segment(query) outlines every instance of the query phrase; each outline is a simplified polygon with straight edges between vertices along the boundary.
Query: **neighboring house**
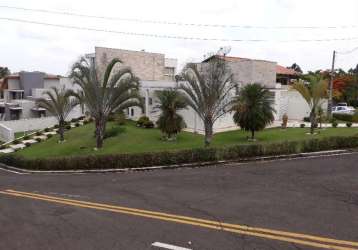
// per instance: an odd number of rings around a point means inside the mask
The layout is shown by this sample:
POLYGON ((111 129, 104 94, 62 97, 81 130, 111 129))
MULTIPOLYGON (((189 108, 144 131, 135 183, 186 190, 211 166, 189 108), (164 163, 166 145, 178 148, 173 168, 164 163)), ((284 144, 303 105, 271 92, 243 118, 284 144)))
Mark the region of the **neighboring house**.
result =
POLYGON ((292 84, 293 81, 297 80, 300 74, 294 70, 290 68, 286 68, 286 67, 280 65, 276 65, 276 82, 281 84, 282 85, 288 85, 292 84))
MULTIPOLYGON (((39 98, 44 97, 43 92, 52 88, 50 87, 64 87, 75 89, 71 82, 68 78, 55 75, 51 75, 41 72, 18 72, 20 73, 10 75, 4 78, 0 83, 0 141, 12 139, 15 132, 35 130, 54 125, 56 123, 56 119, 49 114, 46 110, 37 106, 35 101, 39 98)), ((80 107, 76 107, 70 114, 70 118, 78 117, 82 115, 80 107)))
POLYGON ((147 52, 143 50, 141 51, 135 51, 119 49, 108 48, 100 47, 95 47, 95 52, 92 54, 87 54, 87 58, 88 57, 94 58, 97 70, 101 73, 99 74, 102 75, 106 67, 111 60, 115 58, 118 58, 123 61, 124 65, 128 66, 132 69, 134 74, 142 80, 151 81, 168 81, 173 80, 176 73, 177 63, 177 59, 165 58, 165 54, 157 53, 147 52))

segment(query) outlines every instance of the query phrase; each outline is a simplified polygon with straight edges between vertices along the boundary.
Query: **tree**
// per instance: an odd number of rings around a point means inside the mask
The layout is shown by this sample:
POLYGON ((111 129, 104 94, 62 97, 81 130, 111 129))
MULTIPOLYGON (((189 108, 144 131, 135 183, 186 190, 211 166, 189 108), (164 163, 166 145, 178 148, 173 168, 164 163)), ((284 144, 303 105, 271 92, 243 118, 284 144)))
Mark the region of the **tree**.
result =
POLYGON ((78 103, 77 99, 73 97, 73 92, 62 87, 61 89, 53 87, 49 90, 44 92, 45 97, 37 100, 36 102, 38 106, 46 109, 50 113, 55 116, 58 121, 59 129, 60 141, 63 142, 64 140, 64 135, 65 121, 69 114, 78 103))
POLYGON ((108 64, 103 76, 104 77, 100 77, 93 61, 89 61, 85 58, 82 58, 72 66, 70 77, 75 85, 76 84, 81 87, 82 92, 81 96, 77 94, 89 111, 95 122, 96 148, 102 148, 107 121, 110 114, 116 111, 120 111, 133 106, 142 106, 141 98, 139 94, 139 80, 132 72, 130 68, 126 67, 121 67, 116 71, 115 66, 122 63, 122 61, 118 59, 114 59, 108 64))
POLYGON ((176 89, 167 89, 169 90, 156 91, 155 94, 159 100, 159 104, 155 107, 161 110, 161 114, 157 122, 158 127, 162 132, 166 134, 168 139, 172 139, 173 135, 175 139, 176 134, 180 132, 185 126, 185 123, 183 117, 177 113, 177 111, 186 108, 187 104, 184 97, 182 93, 181 93, 176 89))
POLYGON ((233 118, 235 123, 239 126, 246 131, 251 131, 251 139, 254 140, 255 132, 264 129, 266 126, 274 121, 274 115, 275 111, 273 107, 274 101, 272 94, 266 89, 259 84, 255 83, 253 84, 248 84, 240 91, 238 96, 234 98, 232 110, 235 111, 233 118))
POLYGON ((303 72, 299 65, 295 63, 294 63, 289 67, 287 68, 292 69, 296 71, 297 72, 302 74, 303 72))
POLYGON ((5 77, 9 75, 10 75, 10 70, 6 67, 0 67, 0 79, 5 77))
POLYGON ((322 78, 323 77, 317 76, 311 76, 306 79, 310 82, 307 85, 304 81, 300 80, 296 82, 292 85, 292 88, 299 92, 303 98, 304 98, 308 105, 310 109, 310 120, 311 124, 310 129, 310 133, 312 134, 314 133, 314 129, 316 125, 316 117, 318 109, 322 104, 323 98, 326 96, 327 92, 327 81, 322 78))
POLYGON ((198 65, 191 63, 184 69, 183 76, 187 83, 181 83, 180 88, 184 91, 186 100, 189 106, 196 112, 203 122, 205 131, 205 138, 204 140, 205 146, 209 146, 212 140, 213 134, 213 126, 216 120, 226 113, 228 110, 229 105, 231 105, 230 101, 231 97, 230 98, 231 91, 237 86, 232 83, 232 76, 231 72, 227 66, 225 60, 219 57, 213 57, 210 61, 198 65))

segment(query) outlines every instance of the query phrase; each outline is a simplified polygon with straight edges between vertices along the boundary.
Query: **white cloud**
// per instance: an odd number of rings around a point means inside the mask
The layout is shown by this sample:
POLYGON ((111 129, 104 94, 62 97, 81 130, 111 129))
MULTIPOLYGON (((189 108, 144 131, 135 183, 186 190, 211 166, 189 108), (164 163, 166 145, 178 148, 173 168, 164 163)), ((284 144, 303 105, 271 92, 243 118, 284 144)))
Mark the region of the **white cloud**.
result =
MULTIPOLYGON (((230 55, 276 61, 283 65, 289 65, 296 61, 304 70, 312 70, 330 67, 331 54, 334 49, 340 51, 358 46, 358 40, 350 41, 299 43, 267 42, 263 43, 199 41, 148 38, 88 31, 82 31, 10 22, 0 21, 1 38, 0 43, 0 65, 8 66, 12 71, 25 70, 39 70, 57 74, 67 73, 71 63, 84 53, 92 52, 95 46, 103 46, 165 53, 169 57, 176 57, 182 63, 190 58, 199 60, 207 51, 214 51, 225 45, 229 45, 233 48, 230 55)), ((125 1, 111 0, 95 2, 82 0, 74 1, 64 0, 42 1, 31 1, 31 5, 26 0, 4 0, 0 5, 4 5, 57 10, 97 15, 191 23, 228 24, 266 26, 321 26, 358 25, 358 1, 352 0, 329 1, 321 0, 302 0, 298 1, 280 0, 228 0, 214 1, 202 0, 194 1, 190 0, 172 1, 159 0, 153 1, 137 0, 125 1)), ((230 29, 167 25, 155 25, 81 18, 0 8, 0 16, 77 26, 92 27, 131 32, 234 39, 252 39, 283 40, 358 37, 358 29, 307 29, 303 30, 281 29, 230 29)), ((337 67, 348 68, 358 64, 358 52, 345 56, 338 56, 337 67)))

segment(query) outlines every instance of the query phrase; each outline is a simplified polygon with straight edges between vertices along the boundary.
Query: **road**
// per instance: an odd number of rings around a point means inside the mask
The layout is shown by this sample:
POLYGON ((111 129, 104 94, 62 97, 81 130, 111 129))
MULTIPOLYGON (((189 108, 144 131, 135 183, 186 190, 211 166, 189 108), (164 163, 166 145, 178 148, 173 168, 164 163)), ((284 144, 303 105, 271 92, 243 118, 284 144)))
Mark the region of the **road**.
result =
POLYGON ((0 249, 26 249, 30 250, 51 249, 179 249, 162 244, 167 244, 188 249, 202 250, 257 249, 335 249, 347 250, 358 249, 358 154, 339 156, 267 162, 258 162, 199 168, 125 173, 89 174, 40 174, 20 175, 0 170, 0 249))

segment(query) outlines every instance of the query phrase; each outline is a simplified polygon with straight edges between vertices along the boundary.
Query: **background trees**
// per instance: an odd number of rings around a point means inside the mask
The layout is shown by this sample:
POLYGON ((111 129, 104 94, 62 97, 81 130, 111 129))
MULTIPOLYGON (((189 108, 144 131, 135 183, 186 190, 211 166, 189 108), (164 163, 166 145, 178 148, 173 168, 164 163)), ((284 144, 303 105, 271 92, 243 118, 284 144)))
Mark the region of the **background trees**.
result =
POLYGON ((235 111, 233 118, 235 123, 243 129, 247 131, 251 131, 251 139, 254 139, 255 132, 263 129, 269 124, 273 122, 274 118, 274 113, 275 111, 273 107, 274 100, 272 95, 267 89, 263 88, 260 84, 255 83, 253 84, 248 84, 240 91, 238 96, 234 98, 232 110, 235 111))
POLYGON ((167 135, 167 139, 175 139, 176 134, 180 132, 185 126, 185 123, 183 117, 177 113, 177 111, 186 108, 187 104, 183 95, 183 94, 176 89, 167 89, 169 90, 156 91, 155 94, 159 101, 159 104, 155 107, 161 110, 161 115, 157 121, 157 125, 160 130, 167 135))
POLYGON ((67 90, 63 87, 60 89, 52 86, 51 90, 44 92, 45 97, 41 98, 36 101, 38 106, 46 109, 50 113, 55 116, 58 121, 59 129, 60 141, 64 141, 64 133, 65 121, 69 114, 78 103, 77 99, 73 97, 73 93, 71 90, 67 90))
POLYGON ((0 67, 0 79, 5 77, 9 75, 10 75, 10 70, 6 67, 0 67))
POLYGON ((110 114, 115 111, 120 111, 133 106, 142 106, 141 98, 138 92, 139 88, 139 79, 132 73, 131 69, 125 67, 119 68, 116 72, 114 69, 116 65, 123 63, 118 59, 113 59, 108 65, 102 78, 96 70, 94 63, 89 61, 85 58, 82 58, 72 66, 70 78, 71 77, 74 84, 79 85, 82 91, 81 98, 86 107, 95 121, 96 148, 101 148, 103 145, 103 141, 106 127, 106 123, 110 114))
POLYGON ((231 90, 236 87, 232 82, 232 74, 230 70, 227 66, 225 60, 219 57, 214 57, 209 61, 200 65, 194 64, 188 64, 183 73, 183 77, 188 82, 181 84, 180 88, 184 91, 186 100, 189 106, 196 112, 203 122, 205 131, 205 138, 204 140, 205 146, 209 146, 212 140, 213 134, 213 126, 216 120, 226 113, 230 104, 230 96, 231 90))
POLYGON ((308 79, 309 83, 310 84, 305 84, 305 82, 301 80, 295 82, 292 86, 293 89, 297 90, 306 101, 310 109, 310 120, 311 124, 310 133, 312 134, 314 133, 314 129, 316 125, 316 117, 318 109, 322 104, 323 100, 327 93, 327 81, 323 79, 319 76, 312 75, 306 78, 308 79))

